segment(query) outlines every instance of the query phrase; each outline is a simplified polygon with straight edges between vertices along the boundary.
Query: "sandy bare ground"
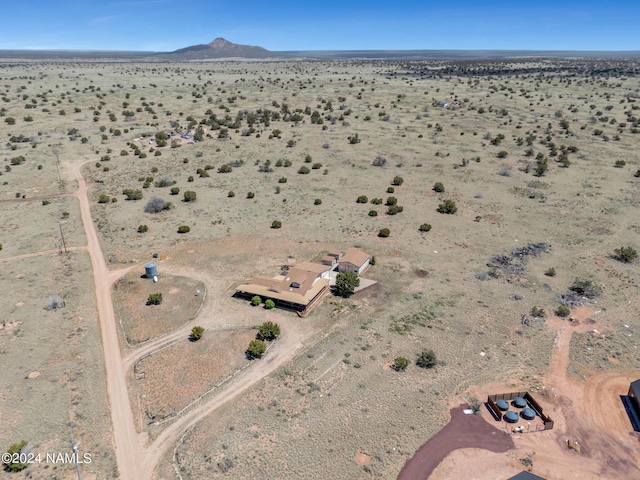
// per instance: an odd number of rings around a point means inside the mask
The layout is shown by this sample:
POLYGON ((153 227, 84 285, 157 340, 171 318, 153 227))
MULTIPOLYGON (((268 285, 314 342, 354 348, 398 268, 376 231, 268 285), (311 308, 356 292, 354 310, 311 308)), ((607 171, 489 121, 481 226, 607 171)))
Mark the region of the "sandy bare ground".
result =
MULTIPOLYGON (((595 320, 594 310, 582 307, 572 312, 573 321, 556 318, 550 319, 546 324, 557 332, 549 370, 545 378, 545 391, 538 398, 549 415, 554 419, 554 430, 512 436, 517 449, 508 454, 499 454, 477 449, 463 449, 452 451, 431 474, 426 468, 422 470, 422 476, 410 477, 435 479, 464 478, 470 471, 474 471, 474 479, 505 479, 524 469, 519 460, 531 454, 534 463, 533 472, 550 480, 607 478, 612 479, 640 478, 640 469, 638 465, 640 446, 638 435, 634 433, 619 396, 626 394, 631 380, 637 379, 637 372, 622 371, 598 373, 581 382, 568 378, 566 372, 569 356, 569 346, 573 332, 599 334, 603 328, 595 320), (566 439, 578 440, 582 448, 580 454, 567 449, 566 439)), ((478 396, 487 394, 487 387, 478 388, 478 396)), ((495 423, 489 414, 483 411, 483 415, 488 422, 495 423)), ((420 449, 414 459, 422 452, 423 456, 430 457, 431 453, 420 449)), ((501 386, 491 385, 491 392, 501 386)))
MULTIPOLYGON (((13 256, 0 259, 0 263, 15 260, 40 256, 49 255, 57 255, 61 253, 60 249, 52 249, 48 250, 13 256)), ((78 246, 74 247, 67 247, 66 251, 86 251, 88 247, 84 246, 78 246)))
POLYGON ((304 337, 300 330, 284 328, 284 333, 269 351, 265 358, 240 374, 218 394, 213 396, 178 419, 163 431, 153 443, 147 445, 148 435, 136 431, 126 384, 126 371, 137 358, 173 340, 187 335, 191 325, 186 325, 172 333, 149 343, 122 359, 118 339, 117 326, 110 293, 111 283, 133 267, 110 273, 105 263, 91 215, 87 192, 87 186, 80 172, 81 165, 76 165, 75 172, 80 186, 75 194, 79 201, 88 244, 87 248, 92 262, 107 374, 107 386, 112 418, 116 456, 121 480, 143 480, 152 478, 154 470, 168 449, 178 440, 185 430, 254 384, 292 358, 303 345, 304 337))

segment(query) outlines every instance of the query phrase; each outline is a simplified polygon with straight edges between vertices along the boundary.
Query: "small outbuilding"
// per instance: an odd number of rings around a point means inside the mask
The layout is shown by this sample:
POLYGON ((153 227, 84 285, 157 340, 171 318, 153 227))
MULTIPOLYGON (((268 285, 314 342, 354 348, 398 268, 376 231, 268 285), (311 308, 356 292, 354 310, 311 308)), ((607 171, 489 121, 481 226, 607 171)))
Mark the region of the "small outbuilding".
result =
POLYGON ((360 274, 370 265, 370 256, 360 249, 354 248, 350 248, 339 261, 338 266, 338 272, 352 272, 360 274))

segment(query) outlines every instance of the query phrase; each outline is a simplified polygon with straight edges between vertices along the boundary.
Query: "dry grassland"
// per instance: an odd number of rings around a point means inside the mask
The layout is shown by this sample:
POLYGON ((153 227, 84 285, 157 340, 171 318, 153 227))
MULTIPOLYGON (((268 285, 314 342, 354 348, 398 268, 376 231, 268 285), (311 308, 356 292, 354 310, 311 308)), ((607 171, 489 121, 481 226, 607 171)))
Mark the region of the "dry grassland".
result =
MULTIPOLYGON (((176 329, 195 317, 203 301, 205 290, 202 283, 192 279, 178 276, 162 274, 158 283, 154 283, 151 279, 141 278, 144 274, 144 269, 138 269, 130 272, 114 283, 112 296, 117 316, 121 324, 121 331, 128 344, 134 346, 176 329), (146 305, 149 294, 160 293, 164 296, 161 305, 146 305), (196 295, 197 290, 201 291, 200 295, 196 295)), ((163 269, 161 264, 159 270, 163 269)))
POLYGON ((227 331, 206 331, 201 340, 194 342, 186 339, 156 353, 136 364, 132 377, 130 393, 137 408, 140 421, 138 428, 142 428, 152 420, 160 420, 184 409, 195 399, 209 391, 212 387, 220 384, 249 362, 244 352, 249 342, 255 338, 255 330, 250 329, 227 331))
MULTIPOLYGON (((72 190, 70 165, 89 160, 83 171, 91 185, 92 212, 106 257, 114 266, 145 261, 153 251, 165 253, 174 266, 206 276, 211 302, 201 314, 207 322, 241 326, 254 311, 244 302, 229 298, 234 286, 256 274, 276 274, 279 266, 313 258, 326 250, 357 245, 378 259, 368 275, 380 284, 349 300, 329 299, 307 319, 291 318, 289 324, 310 334, 305 351, 286 367, 194 427, 178 452, 182 478, 394 478, 413 451, 444 425, 450 405, 465 399, 468 387, 504 379, 525 388, 537 385, 549 362, 554 336, 541 319, 523 327, 519 318, 536 306, 552 311, 576 277, 592 279, 603 291, 597 299, 598 322, 608 326, 605 338, 574 336, 571 370, 581 375, 600 368, 640 368, 635 331, 640 327, 638 315, 638 263, 624 264, 611 258, 614 248, 640 245, 638 154, 638 79, 634 62, 563 62, 431 63, 429 62, 307 62, 167 64, 15 64, 3 71, 5 117, 17 119, 12 127, 0 120, 2 133, 36 138, 36 147, 21 143, 5 148, 5 159, 24 154, 26 161, 0 176, 3 198, 9 199, 55 169, 54 144, 60 153, 65 188, 72 190), (140 135, 183 129, 207 119, 202 142, 151 149, 148 140, 134 142, 140 135), (514 274, 486 266, 493 255, 506 254, 531 242, 547 242, 549 251, 523 260, 524 271, 514 274), (440 365, 425 371, 412 364, 403 374, 388 368, 397 355, 414 359, 423 348, 434 348, 440 365), (173 203, 172 209, 146 214, 143 207, 153 195, 173 203), (454 199, 459 210, 451 216, 435 211, 444 199, 454 199), (271 111, 269 126, 257 121, 244 137, 251 113, 262 114, 271 111), (384 200, 395 195, 403 212, 387 216, 384 200), (549 170, 535 177, 536 155, 546 156, 549 170), (126 201, 122 190, 141 189, 143 199, 126 201), (197 192, 196 202, 181 201, 186 190, 197 192), (154 183, 164 177, 176 184, 160 188, 154 183), (384 226, 392 231, 389 239, 376 236, 384 226), (394 176, 405 180, 388 194, 394 176), (443 182, 445 193, 431 191, 435 182, 443 182), (233 165, 230 173, 217 173, 223 164, 233 165), (426 234, 417 230, 424 222, 433 226, 426 234), (147 158, 139 158, 130 145, 137 145, 147 158), (100 194, 118 201, 98 204, 100 194), (282 229, 270 229, 273 219, 282 221, 282 229), (191 227, 188 234, 176 233, 181 224, 191 227), (385 166, 372 165, 377 156, 386 160, 385 166), (43 164, 29 176, 19 172, 43 164), (359 195, 367 195, 369 203, 355 203, 359 195), (566 150, 568 169, 558 161, 566 150), (78 129, 78 139, 68 139, 72 128, 78 129), (137 233, 138 225, 148 225, 148 233, 137 233), (34 97, 38 108, 23 108, 34 97), (351 144, 347 138, 357 134, 360 142, 351 144), (217 138, 225 127, 230 138, 217 138), (125 121, 123 111, 135 112, 125 121), (296 173, 305 165, 309 174, 296 173)), ((156 472, 156 478, 175 479, 170 452, 156 472)), ((6 248, 22 251, 7 238, 0 239, 6 248)), ((53 203, 36 209, 46 215, 53 203)))
MULTIPOLYGON (((71 453, 69 442, 72 434, 79 443, 81 451, 91 453, 93 462, 82 469, 88 478, 112 478, 116 468, 114 452, 111 446, 110 415, 106 399, 106 382, 99 329, 96 318, 90 263, 87 254, 80 252, 73 252, 66 255, 48 255, 4 262, 0 285, 3 292, 11 292, 0 300, 2 322, 0 326, 0 358, 3 366, 0 370, 0 383, 4 387, 0 399, 0 442, 4 448, 17 441, 27 440, 33 448, 32 453, 71 453), (58 295, 65 303, 65 307, 54 310, 44 310, 48 297, 58 295)), ((48 465, 44 462, 39 465, 30 465, 27 471, 34 479, 68 478, 76 473, 74 465, 48 465)))

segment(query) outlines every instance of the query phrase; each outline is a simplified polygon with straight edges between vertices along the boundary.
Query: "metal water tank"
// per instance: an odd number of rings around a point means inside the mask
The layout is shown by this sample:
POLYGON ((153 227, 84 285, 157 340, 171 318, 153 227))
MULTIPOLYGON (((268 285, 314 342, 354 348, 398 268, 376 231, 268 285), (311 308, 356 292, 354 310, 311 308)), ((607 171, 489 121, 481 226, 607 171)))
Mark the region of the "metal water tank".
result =
POLYGON ((149 263, 145 265, 146 277, 146 278, 151 279, 154 277, 158 276, 157 268, 155 263, 149 263))

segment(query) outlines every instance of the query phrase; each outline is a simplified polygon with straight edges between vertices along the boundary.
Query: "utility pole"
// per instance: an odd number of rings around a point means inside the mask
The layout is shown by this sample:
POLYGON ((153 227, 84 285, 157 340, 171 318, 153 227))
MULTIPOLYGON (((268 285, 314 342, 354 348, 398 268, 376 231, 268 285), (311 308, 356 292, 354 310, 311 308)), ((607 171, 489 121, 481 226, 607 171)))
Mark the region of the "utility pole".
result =
POLYGON ((74 440, 72 435, 72 437, 70 441, 74 454, 75 463, 78 479, 78 480, 82 480, 81 473, 80 474, 79 460, 78 455, 79 457, 78 450, 78 446, 74 440))
POLYGON ((61 235, 62 243, 64 249, 64 253, 68 253, 64 236, 61 224, 59 222, 59 227, 61 235))

